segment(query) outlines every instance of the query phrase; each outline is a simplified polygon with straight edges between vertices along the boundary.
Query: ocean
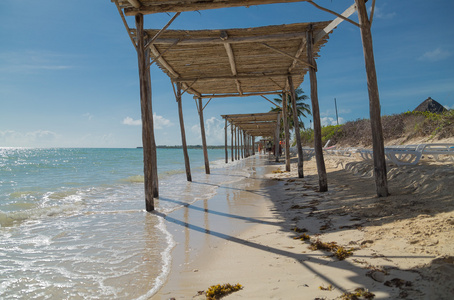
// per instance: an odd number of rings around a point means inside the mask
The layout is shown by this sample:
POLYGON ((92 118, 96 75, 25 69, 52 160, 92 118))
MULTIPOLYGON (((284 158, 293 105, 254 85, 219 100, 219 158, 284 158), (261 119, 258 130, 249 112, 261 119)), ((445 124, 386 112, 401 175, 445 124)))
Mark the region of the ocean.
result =
POLYGON ((206 184, 187 183, 184 171, 183 153, 181 149, 158 149, 158 170, 160 186, 160 199, 155 200, 156 210, 162 214, 150 214, 145 211, 143 176, 143 149, 25 148, 0 148, 0 299, 146 299, 154 294, 164 283, 170 269, 172 259, 171 254, 175 241, 171 233, 167 230, 163 216, 199 200, 208 200, 215 195, 219 186, 249 176, 241 160, 225 164, 224 149, 209 149, 210 166, 214 175, 205 175, 202 149, 189 149, 193 181, 206 184))

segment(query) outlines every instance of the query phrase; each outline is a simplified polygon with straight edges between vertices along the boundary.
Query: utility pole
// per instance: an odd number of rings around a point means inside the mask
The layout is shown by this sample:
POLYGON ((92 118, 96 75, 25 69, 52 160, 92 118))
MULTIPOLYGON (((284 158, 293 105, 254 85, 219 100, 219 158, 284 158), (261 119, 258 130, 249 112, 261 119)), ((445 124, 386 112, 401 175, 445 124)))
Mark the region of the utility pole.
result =
POLYGON ((337 106, 336 98, 334 98, 335 106, 336 115, 337 125, 339 125, 338 115, 337 106))

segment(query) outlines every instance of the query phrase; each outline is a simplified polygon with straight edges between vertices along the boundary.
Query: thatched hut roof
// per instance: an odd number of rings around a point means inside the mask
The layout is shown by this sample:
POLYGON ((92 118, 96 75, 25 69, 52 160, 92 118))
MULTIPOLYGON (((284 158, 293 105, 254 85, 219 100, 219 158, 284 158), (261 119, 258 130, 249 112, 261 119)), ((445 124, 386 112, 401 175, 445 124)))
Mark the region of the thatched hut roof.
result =
POLYGON ((253 136, 271 137, 274 136, 277 126, 277 118, 280 112, 270 112, 266 113, 240 114, 222 115, 222 117, 228 121, 233 125, 244 131, 247 134, 253 136))
POLYGON ((438 113, 442 113, 447 110, 438 102, 430 97, 425 100, 413 110, 415 111, 426 112, 438 113))

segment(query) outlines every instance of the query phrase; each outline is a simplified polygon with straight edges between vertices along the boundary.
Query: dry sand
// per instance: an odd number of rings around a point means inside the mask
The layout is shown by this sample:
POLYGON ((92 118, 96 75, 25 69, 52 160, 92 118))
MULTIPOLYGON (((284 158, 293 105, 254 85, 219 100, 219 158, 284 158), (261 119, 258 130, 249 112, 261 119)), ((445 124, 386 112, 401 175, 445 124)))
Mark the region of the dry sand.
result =
MULTIPOLYGON (((240 230, 231 224, 227 233, 221 233, 226 224, 211 224, 211 232, 199 233, 208 237, 211 242, 203 242, 195 255, 191 249, 177 246, 176 253, 182 253, 176 261, 166 284, 152 299, 206 299, 197 293, 215 284, 230 283, 240 283, 245 288, 229 295, 225 299, 340 299, 341 295, 361 287, 375 294, 375 299, 454 299, 454 164, 433 162, 427 158, 417 165, 398 167, 388 164, 388 177, 391 196, 384 198, 376 198, 371 164, 354 157, 325 155, 328 176, 329 192, 318 193, 315 159, 305 162, 305 178, 298 179, 296 171, 253 176, 234 189, 242 200, 222 213, 236 224, 244 223, 240 230), (334 242, 348 249, 354 248, 353 255, 341 261, 327 251, 309 249, 310 243, 315 241, 334 242), (310 241, 294 240, 304 232, 310 236, 310 241), (181 255, 194 255, 192 259, 181 261, 181 255)), ((271 166, 275 170, 284 170, 283 163, 271 166)), ((228 186, 224 195, 220 195, 218 202, 230 194, 228 186)), ((297 168, 293 162, 292 171, 297 168)))

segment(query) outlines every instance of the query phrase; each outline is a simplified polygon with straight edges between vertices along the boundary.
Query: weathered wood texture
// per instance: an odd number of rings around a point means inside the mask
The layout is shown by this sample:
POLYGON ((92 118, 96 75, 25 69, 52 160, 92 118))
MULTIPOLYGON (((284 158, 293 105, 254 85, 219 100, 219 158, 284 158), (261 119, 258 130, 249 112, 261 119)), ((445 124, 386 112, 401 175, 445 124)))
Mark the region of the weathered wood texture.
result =
POLYGON ((120 7, 124 9, 127 16, 132 16, 138 13, 144 14, 148 14, 170 12, 175 12, 196 11, 203 10, 224 8, 246 6, 266 4, 295 2, 306 1, 308 0, 210 0, 205 0, 203 1, 197 0, 126 0, 118 0, 120 7))
POLYGON ((202 145, 204 158, 205 170, 206 174, 210 174, 209 157, 208 159, 207 144, 206 139, 204 122, 203 111, 203 103, 201 98, 199 98, 198 101, 198 108, 200 123, 201 131, 202 145))
MULTIPOLYGON (((312 110, 314 129, 314 147, 316 159, 317 168, 319 179, 319 192, 326 192, 328 189, 327 177, 323 154, 323 150, 321 128, 320 113, 319 109, 318 94, 318 89, 316 73, 316 68, 311 67, 309 68, 311 95, 312 110)), ((309 59, 314 65, 316 64, 315 60, 312 56, 313 38, 313 33, 311 29, 307 33, 307 54, 309 59)))
POLYGON ((277 114, 277 118, 275 132, 275 136, 274 140, 275 146, 275 162, 279 162, 279 150, 280 146, 279 141, 280 143, 280 136, 279 138, 280 132, 280 119, 281 113, 277 114))
MULTIPOLYGON (((301 84, 307 71, 307 55, 303 50, 305 42, 305 36, 308 26, 313 25, 315 32, 323 32, 330 22, 303 23, 260 27, 256 28, 217 30, 165 30, 150 46, 151 50, 157 65, 175 82, 180 82, 191 87, 188 92, 202 98, 211 97, 243 96, 279 93, 285 88, 288 74, 290 70, 296 86, 301 84)), ((318 53, 328 39, 328 35, 324 35, 314 46, 314 56, 318 58, 318 53)), ((151 29, 146 31, 149 36, 154 37, 160 30, 151 29)), ((135 36, 135 29, 130 30, 135 36)))
POLYGON ((295 135, 297 147, 298 157, 298 175, 299 179, 304 177, 303 164, 303 154, 301 140, 299 124, 299 120, 297 115, 296 98, 295 90, 294 85, 292 78, 292 76, 288 76, 288 82, 290 90, 292 105, 293 114, 294 126, 295 135))
POLYGON ((290 140, 289 133, 290 135, 289 126, 287 103, 287 94, 283 92, 282 97, 282 103, 283 121, 284 125, 285 145, 285 163, 286 167, 285 168, 287 172, 290 172, 291 167, 290 166, 290 140))
POLYGON ((153 131, 153 125, 152 118, 150 121, 150 114, 152 117, 151 108, 151 98, 149 85, 150 85, 147 67, 146 68, 147 60, 147 56, 144 45, 143 20, 143 15, 138 13, 135 17, 138 38, 137 41, 137 50, 139 74, 140 90, 141 115, 142 121, 142 137, 144 164, 144 181, 145 197, 146 211, 154 211, 154 200, 153 187, 154 183, 153 172, 153 167, 157 167, 153 164, 152 151, 151 134, 153 131))
POLYGON ((227 131, 228 123, 226 119, 225 121, 225 126, 224 130, 225 136, 225 163, 228 163, 228 144, 227 146, 228 142, 227 131))
POLYGON ((186 173, 187 181, 192 181, 192 177, 191 174, 189 157, 187 147, 185 132, 183 113, 182 104, 182 94, 181 85, 180 83, 176 83, 176 100, 178 105, 178 109, 180 128, 182 143, 183 152, 185 164, 185 169, 186 173))
POLYGON ((369 97, 370 116, 372 132, 373 151, 374 163, 374 173, 376 185, 376 192, 379 197, 385 197, 389 195, 388 189, 386 165, 384 150, 384 143, 381 120, 379 94, 374 57, 371 29, 364 0, 355 0, 358 8, 358 13, 365 63, 367 78, 367 82, 369 97))

